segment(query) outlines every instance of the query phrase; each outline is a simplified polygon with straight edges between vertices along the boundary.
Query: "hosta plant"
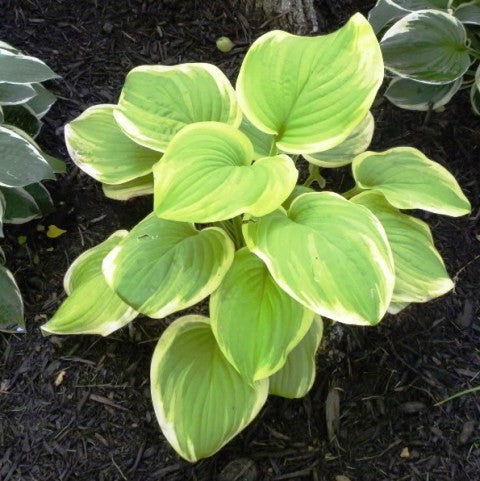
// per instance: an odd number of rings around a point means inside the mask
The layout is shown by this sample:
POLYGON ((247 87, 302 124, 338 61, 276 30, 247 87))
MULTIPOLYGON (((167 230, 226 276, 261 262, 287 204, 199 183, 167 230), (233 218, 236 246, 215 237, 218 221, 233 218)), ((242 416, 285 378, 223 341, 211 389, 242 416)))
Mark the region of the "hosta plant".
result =
MULTIPOLYGON (((40 181, 55 178, 54 172, 64 171, 64 163, 42 151, 34 139, 39 133, 42 123, 41 119, 55 102, 56 97, 42 85, 43 81, 59 77, 47 65, 37 58, 27 56, 8 44, 0 41, 0 237, 3 237, 2 224, 21 224, 48 213, 54 206, 48 191, 40 181)), ((0 329, 23 325, 23 305, 21 295, 13 277, 4 265, 5 257, 0 249, 0 329)))
POLYGON ((385 94, 390 101, 399 107, 412 110, 427 110, 440 108, 447 104, 459 89, 469 88, 472 107, 475 113, 480 115, 480 66, 477 61, 480 57, 480 40, 479 36, 480 18, 480 0, 379 0, 369 14, 369 19, 374 29, 381 37, 380 44, 386 68, 392 77, 385 94))
POLYGON ((235 90, 220 69, 206 63, 137 67, 129 73, 117 104, 93 106, 66 126, 66 142, 74 163, 103 184, 107 196, 124 199, 153 191, 153 211, 129 232, 121 230, 77 258, 65 276, 66 301, 43 327, 44 333, 106 335, 132 321, 139 314, 159 319, 188 308, 209 297, 209 317, 190 314, 172 321, 157 343, 151 363, 151 398, 161 429, 175 450, 190 462, 213 454, 248 424, 260 410, 269 393, 290 398, 303 397, 311 387, 315 376, 315 354, 322 336, 322 316, 343 323, 370 326, 378 324, 388 310, 397 311, 410 302, 423 302, 448 292, 453 286, 426 224, 402 210, 419 209, 457 217, 469 212, 469 204, 452 175, 414 148, 400 147, 381 152, 367 152, 375 123, 369 110, 383 79, 384 66, 376 36, 366 19, 357 13, 337 32, 317 37, 302 37, 275 30, 260 37, 250 48, 241 66, 235 90), (317 168, 350 164, 357 185, 344 195, 298 185, 296 162, 301 155, 313 165, 309 182, 318 177, 317 168))

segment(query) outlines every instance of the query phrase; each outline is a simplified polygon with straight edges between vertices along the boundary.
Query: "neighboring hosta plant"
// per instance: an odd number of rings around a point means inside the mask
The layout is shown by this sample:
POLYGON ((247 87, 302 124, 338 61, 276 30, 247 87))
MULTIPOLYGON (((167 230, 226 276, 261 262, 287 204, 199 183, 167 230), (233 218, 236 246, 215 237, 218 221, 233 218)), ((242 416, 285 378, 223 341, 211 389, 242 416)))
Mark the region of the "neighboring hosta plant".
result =
POLYGON ((139 314, 160 319, 189 307, 210 296, 210 318, 189 314, 172 322, 158 341, 151 364, 152 400, 162 432, 180 455, 192 462, 214 453, 249 423, 260 410, 269 393, 290 398, 303 397, 311 387, 315 376, 315 353, 322 337, 322 316, 343 323, 370 326, 378 324, 388 309, 397 311, 410 302, 423 302, 446 293, 453 287, 426 223, 400 211, 417 208, 453 216, 466 215, 471 207, 451 174, 414 148, 401 147, 382 152, 365 152, 372 137, 374 120, 369 111, 383 79, 384 68, 379 45, 369 23, 359 13, 337 32, 317 37, 299 37, 277 30, 262 36, 250 47, 241 67, 235 90, 222 72, 210 64, 195 63, 172 66, 141 66, 128 73, 118 104, 93 106, 66 126, 66 141, 74 163, 103 184, 107 196, 124 199, 153 191, 154 211, 130 231, 117 231, 103 243, 85 252, 72 264, 65 278, 66 299, 43 329, 45 333, 68 334, 90 333, 106 335, 132 321, 139 314), (309 182, 318 178, 318 166, 335 167, 351 163, 357 187, 343 195, 296 185, 299 176, 294 162, 302 154, 313 166, 309 182))
POLYGON ((480 56, 480 40, 479 36, 480 18, 480 0, 463 1, 459 0, 379 0, 369 14, 369 20, 377 34, 382 32, 380 44, 386 69, 394 76, 384 94, 391 102, 400 107, 411 110, 427 110, 440 108, 447 104, 457 91, 464 88, 469 88, 472 107, 475 113, 480 115, 480 66, 476 63, 480 56))
MULTIPOLYGON (((34 139, 39 132, 42 124, 41 119, 57 99, 41 82, 58 77, 47 65, 37 58, 27 56, 8 44, 0 41, 0 237, 3 237, 2 224, 20 224, 41 216, 49 212, 54 207, 49 193, 41 183, 42 180, 55 178, 54 173, 63 171, 64 164, 41 150, 34 139)), ((4 267, 5 257, 0 249, 0 329, 18 326, 23 326, 23 306, 21 296, 12 274, 4 267)))

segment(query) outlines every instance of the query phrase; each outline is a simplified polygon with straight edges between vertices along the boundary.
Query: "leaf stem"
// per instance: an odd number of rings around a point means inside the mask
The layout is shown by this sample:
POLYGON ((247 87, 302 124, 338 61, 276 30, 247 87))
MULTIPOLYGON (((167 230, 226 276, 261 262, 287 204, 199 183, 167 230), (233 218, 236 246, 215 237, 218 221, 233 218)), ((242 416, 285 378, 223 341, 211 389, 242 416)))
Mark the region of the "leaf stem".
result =
POLYGON ((360 193, 364 191, 364 190, 359 187, 356 184, 354 187, 347 191, 342 194, 341 195, 347 199, 349 199, 360 193))

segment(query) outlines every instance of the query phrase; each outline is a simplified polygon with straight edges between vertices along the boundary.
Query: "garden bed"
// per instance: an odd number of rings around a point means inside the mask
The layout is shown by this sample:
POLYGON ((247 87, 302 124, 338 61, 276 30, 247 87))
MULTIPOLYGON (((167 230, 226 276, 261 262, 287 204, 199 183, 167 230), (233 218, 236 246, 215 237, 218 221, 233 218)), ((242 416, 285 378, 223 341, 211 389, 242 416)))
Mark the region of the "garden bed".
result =
MULTIPOLYGON (((192 465, 178 458, 161 433, 151 406, 149 387, 149 360, 159 333, 174 317, 159 321, 141 319, 106 339, 90 336, 42 338, 38 327, 54 313, 64 295, 61 279, 75 257, 119 228, 130 228, 151 210, 151 197, 122 203, 106 199, 99 184, 70 164, 67 174, 48 186, 59 209, 47 218, 7 230, 5 253, 26 301, 27 335, 0 335, 0 480, 130 480, 303 480, 324 481, 476 480, 480 471, 480 403, 478 395, 466 395, 441 405, 436 403, 459 391, 480 384, 480 222, 480 119, 472 114, 467 91, 462 91, 441 114, 401 111, 380 96, 373 109, 376 121, 373 151, 404 144, 420 148, 431 158, 445 165, 456 177, 472 203, 472 215, 460 219, 421 214, 432 228, 436 243, 457 286, 453 292, 428 304, 412 306, 396 317, 387 316, 379 328, 333 327, 319 357, 316 385, 305 399, 292 401, 272 397, 255 421, 215 456, 192 465), (54 224, 68 231, 57 239, 49 239, 37 226, 54 224), (26 245, 18 246, 18 235, 27 235, 26 245)), ((116 102, 127 71, 140 64, 200 61, 216 63, 233 80, 248 45, 271 26, 255 23, 235 14, 226 2, 107 0, 102 1, 4 0, 1 39, 42 59, 64 78, 50 85, 60 98, 45 120, 39 142, 49 153, 68 159, 63 140, 63 126, 90 105, 116 102), (215 49, 216 37, 228 35, 238 46, 227 55, 215 49)), ((332 31, 358 10, 366 14, 373 2, 324 0, 318 8, 332 31)), ((347 168, 325 173, 328 187, 348 189, 351 183, 347 168)))

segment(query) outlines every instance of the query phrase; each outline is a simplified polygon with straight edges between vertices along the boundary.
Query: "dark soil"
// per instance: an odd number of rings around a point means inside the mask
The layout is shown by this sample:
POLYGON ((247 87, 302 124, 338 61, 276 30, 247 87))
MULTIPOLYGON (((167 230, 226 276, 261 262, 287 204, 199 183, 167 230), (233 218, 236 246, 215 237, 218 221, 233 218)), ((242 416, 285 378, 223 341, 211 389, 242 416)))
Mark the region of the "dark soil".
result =
MULTIPOLYGON (((149 360, 163 323, 143 319, 105 339, 91 336, 42 338, 38 326, 53 314, 63 297, 62 276, 77 255, 119 228, 129 228, 151 209, 151 198, 122 203, 106 200, 98 184, 70 164, 67 175, 48 185, 59 209, 47 219, 7 230, 5 252, 26 300, 28 334, 24 335, 0 335, 0 481, 178 480, 225 481, 241 480, 412 481, 478 481, 480 474, 480 404, 478 395, 466 395, 439 406, 435 403, 458 391, 480 384, 480 246, 479 207, 480 185, 480 119, 472 114, 465 91, 457 95, 444 112, 426 119, 423 113, 401 111, 380 98, 374 110, 377 121, 374 150, 400 145, 414 145, 449 168, 456 176, 473 205, 472 216, 457 219, 428 215, 438 246, 457 285, 454 291, 435 302, 411 307, 397 317, 387 317, 379 328, 334 327, 319 358, 317 382, 305 400, 289 401, 272 397, 256 421, 216 455, 193 466, 179 459, 167 443, 157 425, 149 397, 149 360), (55 224, 68 232, 54 241, 37 230, 38 225, 55 224), (27 245, 18 246, 17 235, 28 235, 27 245)), ((138 64, 208 61, 217 64, 233 79, 248 44, 270 26, 240 16, 224 1, 56 0, 2 0, 0 38, 48 62, 64 79, 50 86, 61 97, 47 117, 39 142, 51 153, 66 159, 62 126, 92 104, 115 102, 127 72, 138 64), (215 38, 226 34, 239 45, 229 54, 222 54, 215 49, 215 38)), ((332 31, 357 10, 366 13, 373 2, 318 0, 317 7, 332 31)), ((350 188, 347 168, 327 173, 327 188, 350 188)))

